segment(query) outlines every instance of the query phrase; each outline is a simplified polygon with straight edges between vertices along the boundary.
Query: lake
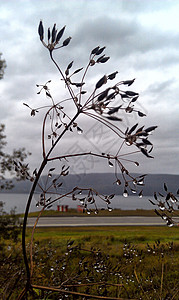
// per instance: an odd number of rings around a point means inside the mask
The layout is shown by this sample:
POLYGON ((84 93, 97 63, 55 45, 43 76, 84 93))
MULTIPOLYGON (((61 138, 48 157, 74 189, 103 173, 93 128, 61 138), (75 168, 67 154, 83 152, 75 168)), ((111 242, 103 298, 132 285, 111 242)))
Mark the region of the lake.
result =
MULTIPOLYGON (((116 195, 111 201, 110 207, 115 208, 119 208, 123 210, 129 210, 144 209, 148 210, 150 209, 154 209, 154 206, 148 201, 149 197, 152 201, 153 196, 145 196, 141 198, 140 198, 136 196, 129 196, 126 198, 122 196, 116 195)), ((16 207, 16 212, 18 213, 22 213, 24 212, 28 196, 28 194, 2 193, 0 193, 0 201, 2 201, 5 203, 4 207, 5 211, 9 213, 12 208, 16 207)), ((78 200, 74 201, 68 198, 64 199, 65 200, 54 202, 52 209, 56 210, 57 209, 57 205, 68 205, 70 209, 71 208, 76 208, 80 203, 78 200)), ((36 207, 36 203, 38 202, 39 197, 40 196, 36 194, 33 199, 31 206, 30 211, 37 211, 41 209, 36 207)), ((105 203, 101 200, 96 201, 98 208, 105 208, 105 203)), ((90 207, 93 208, 93 206, 90 207)), ((84 194, 83 197, 85 196, 84 194)))

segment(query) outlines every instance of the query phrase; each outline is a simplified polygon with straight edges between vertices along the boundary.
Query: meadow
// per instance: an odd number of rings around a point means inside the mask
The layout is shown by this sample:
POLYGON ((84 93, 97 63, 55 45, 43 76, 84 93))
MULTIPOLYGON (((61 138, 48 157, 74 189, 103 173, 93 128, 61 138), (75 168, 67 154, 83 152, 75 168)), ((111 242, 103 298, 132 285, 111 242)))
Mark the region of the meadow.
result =
MULTIPOLYGON (((35 233, 35 241, 43 242, 49 240, 55 244, 61 242, 65 243, 70 239, 74 240, 77 243, 84 243, 85 240, 93 242, 98 240, 100 247, 104 248, 105 245, 111 241, 111 246, 114 246, 114 244, 122 245, 125 241, 136 244, 140 247, 144 246, 148 243, 154 243, 159 240, 164 243, 173 242, 179 245, 179 227, 176 226, 171 228, 164 226, 121 226, 90 226, 86 227, 61 227, 55 228, 51 227, 47 228, 41 228, 37 227, 35 233)), ((27 229, 27 235, 30 239, 31 229, 27 229)))
MULTIPOLYGON (((179 260, 178 252, 179 248, 179 227, 175 226, 170 228, 163 226, 109 226, 103 227, 79 227, 37 228, 34 235, 32 255, 31 263, 33 271, 32 282, 36 295, 36 299, 162 299, 178 299, 178 292, 179 260)), ((21 253, 21 247, 20 240, 16 245, 6 240, 1 248, 1 274, 0 278, 1 284, 1 292, 5 295, 3 299, 18 299, 17 296, 23 287, 24 279, 24 270, 21 253)), ((31 228, 27 228, 28 253, 30 253, 31 228)), ((31 299, 30 295, 27 299, 31 299)))

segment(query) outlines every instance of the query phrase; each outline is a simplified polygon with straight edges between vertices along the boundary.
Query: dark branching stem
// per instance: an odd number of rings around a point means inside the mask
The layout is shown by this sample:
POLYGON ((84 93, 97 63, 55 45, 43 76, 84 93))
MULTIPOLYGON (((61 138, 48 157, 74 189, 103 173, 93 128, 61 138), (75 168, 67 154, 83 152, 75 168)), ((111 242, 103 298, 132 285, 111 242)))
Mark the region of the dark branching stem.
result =
POLYGON ((54 106, 50 108, 45 115, 43 122, 42 135, 42 146, 43 154, 44 160, 46 156, 45 147, 45 126, 47 117, 49 113, 54 107, 54 106))
MULTIPOLYGON (((49 113, 47 113, 43 123, 42 138, 43 158, 43 160, 40 167, 33 184, 31 189, 27 203, 25 212, 24 217, 22 235, 22 245, 24 261, 26 269, 27 277, 26 291, 28 291, 30 287, 30 272, 27 255, 26 248, 26 243, 25 239, 28 215, 33 196, 38 183, 40 177, 47 163, 49 157, 51 153, 58 143, 62 137, 73 123, 81 112, 80 108, 78 110, 74 117, 69 123, 59 136, 48 152, 46 156, 45 151, 45 143, 44 138, 45 128, 46 118, 48 114, 49 113)), ((70 94, 76 106, 76 104, 74 100, 74 96, 60 68, 54 59, 52 55, 52 51, 50 51, 50 57, 53 62, 57 68, 63 79, 67 85, 70 94)), ((52 109, 51 107, 48 112, 52 109)))
POLYGON ((77 107, 77 105, 74 98, 75 98, 75 97, 72 90, 71 89, 68 82, 65 77, 59 66, 53 57, 52 52, 51 50, 50 53, 50 57, 53 62, 61 75, 64 81, 65 82, 68 89, 69 93, 71 96, 76 107, 77 107))
POLYGON ((69 123, 59 136, 56 141, 50 149, 47 154, 44 158, 38 171, 31 189, 27 203, 25 212, 24 217, 23 223, 22 238, 22 242, 23 256, 26 270, 27 276, 26 291, 28 291, 31 286, 30 279, 31 279, 30 272, 27 255, 26 248, 26 240, 25 238, 26 234, 27 220, 30 207, 34 193, 38 183, 40 177, 48 161, 48 159, 53 150, 56 146, 62 137, 73 123, 79 115, 81 111, 79 110, 78 110, 74 117, 69 123))
POLYGON ((39 179, 43 170, 44 169, 47 162, 47 159, 45 158, 42 163, 37 174, 31 189, 27 203, 25 212, 24 217, 23 223, 22 238, 22 242, 23 256, 26 269, 27 277, 26 291, 28 291, 30 287, 30 271, 28 263, 27 255, 26 250, 26 245, 25 238, 26 234, 27 220, 30 207, 32 199, 34 193, 39 179))
MULTIPOLYGON (((52 97, 52 106, 50 107, 45 115, 43 122, 42 135, 42 161, 39 169, 36 175, 28 198, 24 216, 22 235, 22 242, 23 256, 26 270, 27 280, 25 288, 18 299, 22 299, 26 295, 28 291, 33 291, 33 287, 35 287, 31 282, 31 272, 27 255, 26 246, 26 236, 27 220, 33 196, 42 173, 49 161, 53 161, 64 158, 78 156, 83 156, 87 155, 96 156, 107 159, 113 159, 115 164, 115 173, 117 179, 117 166, 121 169, 122 175, 126 184, 127 182, 125 178, 124 171, 127 171, 122 164, 121 160, 134 162, 125 158, 125 156, 130 154, 139 152, 141 150, 146 156, 151 157, 144 148, 138 150, 127 154, 119 155, 120 150, 126 141, 126 134, 120 128, 109 121, 115 119, 110 119, 110 115, 107 115, 107 119, 100 115, 89 112, 89 110, 95 108, 98 98, 102 93, 95 95, 96 90, 106 83, 103 78, 110 79, 105 76, 99 80, 93 92, 82 106, 82 85, 85 77, 90 65, 90 61, 88 64, 82 77, 79 95, 79 99, 78 100, 70 84, 70 77, 65 76, 58 64, 53 57, 54 42, 50 48, 43 41, 43 29, 42 22, 40 22, 39 29, 40 40, 46 48, 48 48, 51 59, 61 76, 68 90, 71 99, 77 110, 73 118, 69 120, 68 126, 65 123, 65 127, 48 150, 46 150, 45 137, 47 117, 52 111, 52 120, 54 117, 54 110, 57 114, 58 107, 55 104, 52 97), (103 153, 99 154, 91 152, 77 153, 75 154, 53 157, 51 155, 54 149, 65 134, 75 122, 78 117, 82 113, 86 115, 106 126, 118 137, 122 139, 122 143, 115 156, 103 153)), ((139 131, 135 134, 135 139, 133 142, 131 133, 136 129, 137 124, 128 131, 128 138, 130 145, 134 143, 139 135, 139 131)), ((125 96, 129 97, 139 95, 129 90, 127 95, 122 91, 125 96)), ((155 126, 149 128, 146 132, 141 129, 141 134, 147 134, 156 128, 155 126)), ((90 56, 90 60, 96 56, 99 46, 97 49, 93 49, 92 53, 95 56, 90 56)), ((98 194, 93 190, 89 189, 89 195, 98 194)), ((120 82, 114 86, 116 91, 116 86, 122 84, 127 84, 127 82, 120 82)), ((56 49, 57 49, 67 45, 64 44, 56 49)), ((148 139, 146 145, 150 145, 148 139)), ((100 298, 99 296, 95 296, 92 298, 100 298)), ((108 76, 114 75, 115 76, 116 72, 108 76)), ((96 111, 99 112, 98 105, 96 111)), ((48 288, 52 291, 56 289, 48 288)), ((38 287, 36 288, 45 289, 42 287, 38 287)), ((75 187, 74 191, 79 188, 75 187)), ((146 138, 142 140, 146 142, 146 138)), ((68 294, 73 293, 68 291, 68 294)), ((118 111, 118 107, 115 111, 118 111)), ((63 290, 57 290, 61 292, 63 290)), ((62 31, 63 34, 64 27, 62 31)), ((128 176, 132 178, 129 174, 128 176)), ((117 94, 119 94, 118 90, 117 94)), ((63 101, 69 100, 67 99, 63 101)))
MULTIPOLYGON (((87 156, 89 155, 98 157, 107 159, 110 157, 107 155, 105 155, 91 152, 90 150, 89 152, 77 153, 71 154, 60 156, 55 157, 47 159, 49 160, 47 161, 51 161, 64 159, 74 157, 83 156, 87 156)), ((114 159, 118 158, 111 155, 110 158, 114 159)))

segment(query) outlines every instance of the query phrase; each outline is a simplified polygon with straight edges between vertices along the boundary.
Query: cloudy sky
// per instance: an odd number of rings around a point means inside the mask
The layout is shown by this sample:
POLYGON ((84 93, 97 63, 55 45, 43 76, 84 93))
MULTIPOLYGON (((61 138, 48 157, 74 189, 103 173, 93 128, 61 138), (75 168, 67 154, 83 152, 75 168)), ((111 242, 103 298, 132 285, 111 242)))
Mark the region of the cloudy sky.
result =
MULTIPOLYGON (((88 74, 88 86, 90 90, 103 75, 118 71, 117 81, 136 78, 131 89, 141 94, 137 105, 147 116, 139 119, 134 115, 123 116, 122 128, 136 124, 149 126, 157 124, 158 128, 153 134, 150 139, 154 144, 153 154, 155 158, 149 159, 141 155, 135 157, 140 163, 139 168, 131 164, 130 171, 144 173, 162 173, 179 174, 179 20, 179 0, 115 0, 111 1, 105 0, 38 0, 0 0, 0 49, 7 64, 4 77, 0 82, 0 122, 5 124, 8 142, 7 151, 20 147, 24 147, 33 153, 29 160, 32 170, 38 166, 42 156, 41 151, 41 134, 43 111, 38 113, 35 117, 30 117, 30 110, 24 106, 23 102, 34 108, 43 105, 50 105, 50 100, 43 94, 37 95, 38 90, 35 84, 44 84, 47 80, 52 80, 49 86, 55 101, 63 100, 66 96, 66 90, 55 67, 49 58, 48 50, 41 45, 37 31, 39 21, 42 20, 45 28, 52 27, 55 22, 59 30, 66 24, 64 39, 71 35, 72 39, 68 47, 56 51, 55 57, 63 70, 74 59, 74 70, 87 64, 91 50, 98 45, 106 47, 105 54, 111 58, 107 63, 95 66, 88 74)), ((95 150, 112 152, 112 147, 116 147, 116 141, 111 140, 111 135, 90 119, 81 118, 77 124, 84 130, 82 135, 68 133, 64 139, 62 149, 60 153, 95 150)), ((89 158, 85 161, 77 160, 72 160, 72 172, 93 172, 112 171, 104 161, 89 158)), ((72 115, 75 109, 70 104, 66 106, 72 115)))

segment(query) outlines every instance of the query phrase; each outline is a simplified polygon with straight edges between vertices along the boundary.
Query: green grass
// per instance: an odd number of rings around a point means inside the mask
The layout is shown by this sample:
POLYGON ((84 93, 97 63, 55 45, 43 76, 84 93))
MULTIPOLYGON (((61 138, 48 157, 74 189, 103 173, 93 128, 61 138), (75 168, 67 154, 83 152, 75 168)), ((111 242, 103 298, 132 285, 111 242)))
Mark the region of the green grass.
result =
MULTIPOLYGON (((86 240, 99 240, 100 243, 105 243, 107 239, 108 241, 111 240, 114 244, 118 243, 122 243, 126 240, 133 243, 137 244, 141 244, 152 243, 159 239, 162 242, 170 242, 172 241, 179 244, 179 227, 172 227, 172 228, 156 226, 105 226, 101 227, 96 226, 94 227, 90 226, 88 227, 76 227, 40 228, 36 228, 34 239, 39 241, 46 240, 50 240, 57 244, 60 241, 66 241, 70 239, 80 242, 86 240)), ((31 229, 27 229, 27 237, 31 237, 30 236, 31 229)))
MULTIPOLYGON (((170 299, 177 300, 179 260, 178 249, 179 251, 179 227, 139 226, 103 226, 95 227, 92 226, 88 227, 80 227, 36 228, 33 246, 33 257, 34 275, 32 280, 33 284, 43 286, 59 286, 65 283, 70 290, 93 295, 117 297, 128 299, 170 299), (75 241, 71 245, 67 247, 68 241, 75 241), (101 282, 107 282, 108 286, 101 285, 101 282), (119 284, 121 286, 117 288, 115 284, 119 284), (144 297, 144 291, 148 297, 144 297), (73 287, 73 284, 78 285, 73 287)), ((20 242, 13 244, 9 250, 10 241, 7 241, 1 251, 1 259, 0 280, 2 283, 0 290, 0 294, 6 290, 8 295, 13 288, 12 297, 8 299, 17 299, 20 292, 24 288, 26 274, 22 271, 24 267, 20 242)), ((59 293, 42 292, 39 290, 35 290, 39 293, 38 299, 59 299, 59 293)), ((32 229, 27 228, 27 252, 29 258, 29 243, 32 229)), ((68 300, 74 299, 73 296, 67 295, 68 300)))
MULTIPOLYGON (((38 257, 44 257, 48 254, 48 267, 44 264, 41 265, 48 270, 54 265, 56 268, 56 263, 59 259, 58 252, 67 262, 69 255, 72 255, 70 259, 70 264, 66 270, 69 275, 73 274, 77 272, 79 263, 82 257, 84 258, 84 266, 86 263, 88 272, 92 272, 92 278, 94 275, 94 282, 98 282, 106 278, 108 282, 125 284, 125 289, 120 290, 119 296, 126 298, 131 298, 140 299, 145 299, 143 293, 139 287, 134 272, 135 268, 138 278, 147 294, 153 299, 160 299, 159 293, 160 293, 162 273, 162 266, 164 266, 164 277, 162 294, 164 299, 168 294, 177 300, 175 296, 177 285, 179 258, 178 254, 179 246, 179 227, 174 227, 170 228, 166 227, 150 226, 115 226, 93 227, 89 227, 37 228, 34 243, 35 248, 39 248, 38 257), (66 257, 66 245, 70 240, 74 241, 72 248, 79 247, 79 252, 74 250, 66 257), (105 266, 104 273, 94 273, 94 266, 105 266), (121 279, 117 280, 115 275, 110 272, 113 270, 119 270, 122 275, 121 279), (98 252, 103 253, 100 256, 90 253, 91 249, 98 252), (174 242, 173 247, 170 248, 171 242, 174 242), (128 245, 125 251, 124 249, 124 245, 128 245), (123 256, 126 251, 127 256, 123 256), (105 256, 109 254, 109 259, 105 256), (135 253, 132 251, 136 248, 135 253), (128 281, 130 277, 130 284, 128 281)), ((115 295, 114 288, 108 288, 107 296, 115 295)), ((40 270, 39 259, 36 260, 36 275, 40 270)), ((80 273, 82 277, 81 282, 83 282, 86 275, 84 267, 84 273, 80 273)), ((92 287, 89 293, 94 294, 98 292, 92 287)), ((30 237, 30 229, 28 229, 28 237, 30 237)), ((53 279, 49 276, 48 283, 53 279)), ((57 274, 58 277, 59 268, 57 274)))

